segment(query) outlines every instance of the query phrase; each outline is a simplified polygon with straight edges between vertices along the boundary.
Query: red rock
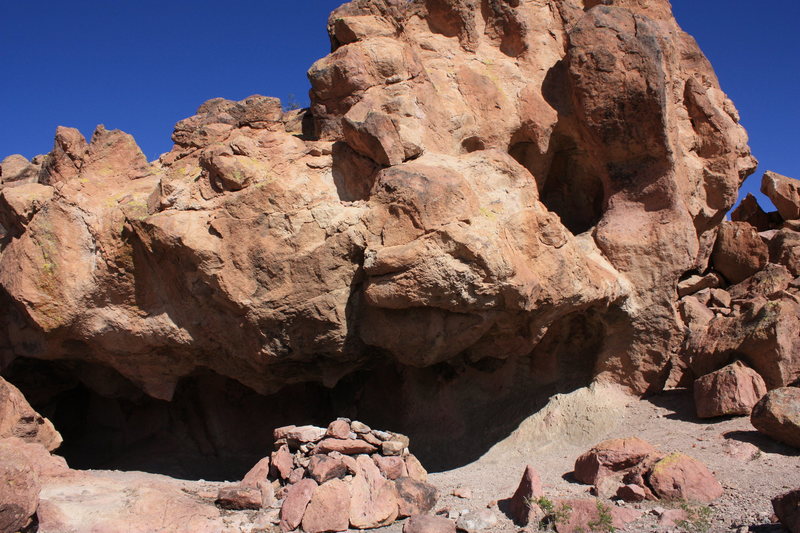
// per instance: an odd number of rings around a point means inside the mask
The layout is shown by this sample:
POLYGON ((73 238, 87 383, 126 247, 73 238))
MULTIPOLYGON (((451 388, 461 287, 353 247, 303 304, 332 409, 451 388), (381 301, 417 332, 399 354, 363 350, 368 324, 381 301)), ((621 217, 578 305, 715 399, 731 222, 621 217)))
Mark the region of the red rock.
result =
POLYGON ((294 462, 293 457, 287 445, 283 445, 275 452, 271 454, 270 464, 273 472, 282 479, 288 479, 294 468, 294 462))
POLYGON ((356 439, 342 439, 324 438, 314 449, 314 453, 319 454, 333 452, 337 452, 348 455, 365 454, 370 454, 377 451, 376 447, 362 440, 356 439))
POLYGON ((708 418, 731 415, 749 415, 752 409, 767 391, 766 385, 760 375, 740 361, 736 361, 728 366, 699 378, 694 383, 694 398, 697 416, 701 418, 708 418))
POLYGON ((290 474, 286 480, 288 484, 294 484, 304 478, 306 473, 305 469, 301 467, 297 467, 292 470, 290 474))
POLYGON ((358 455, 356 459, 358 470, 351 483, 351 497, 349 511, 350 523, 354 528, 365 529, 379 527, 390 524, 398 517, 398 499, 394 484, 383 477, 372 459, 365 455, 358 455))
POLYGON ((264 457, 253 466, 242 479, 241 483, 242 487, 257 488, 263 483, 269 483, 268 479, 270 470, 270 457, 264 457))
POLYGON ((605 527, 607 531, 609 526, 618 529, 624 528, 626 524, 638 519, 642 513, 636 510, 616 506, 598 499, 572 499, 568 500, 556 500, 554 503, 556 510, 567 507, 570 511, 563 513, 569 517, 564 520, 556 522, 555 528, 558 533, 576 533, 597 530, 601 527, 605 527), (602 522, 601 513, 609 517, 611 523, 606 525, 602 522))
POLYGON ((719 275, 713 272, 703 276, 695 275, 683 280, 678 283, 678 294, 680 298, 694 294, 705 289, 715 288, 719 287, 724 282, 719 275))
POLYGON ((785 266, 793 276, 800 276, 800 233, 794 230, 788 228, 784 228, 776 232, 769 242, 770 260, 775 263, 785 266))
POLYGON ((39 501, 39 495, 41 488, 39 475, 34 465, 30 463, 28 457, 15 447, 12 439, 2 439, 0 443, 0 531, 7 532, 17 532, 27 527, 36 512, 39 501))
POLYGON ((308 425, 291 428, 285 431, 284 437, 290 442, 294 442, 298 446, 303 444, 316 443, 324 437, 327 429, 314 426, 308 425))
POLYGON ((524 527, 536 520, 540 518, 541 510, 534 502, 544 495, 541 480, 537 472, 531 465, 527 465, 517 489, 508 504, 510 516, 516 524, 524 527))
POLYGON ((61 446, 62 438, 50 421, 33 410, 19 390, 0 376, 0 439, 10 437, 17 437, 29 442, 35 442, 44 446, 49 452, 61 446))
POLYGON ((763 211, 757 200, 752 194, 748 193, 735 210, 731 214, 731 220, 738 222, 745 222, 753 226, 757 231, 761 232, 776 228, 780 223, 780 217, 776 217, 763 211))
POLYGON ((419 461, 413 454, 408 454, 405 458, 406 467, 409 477, 418 481, 427 482, 428 477, 428 473, 419 461))
POLYGON ((758 431, 780 442, 787 444, 796 448, 800 448, 800 388, 792 387, 785 387, 771 390, 753 408, 751 416, 751 423, 758 431))
POLYGON ((351 430, 350 424, 344 420, 339 419, 332 422, 328 427, 325 436, 334 438, 339 439, 349 439, 350 434, 351 430))
POLYGON ((306 478, 291 486, 287 492, 286 497, 281 507, 280 518, 280 527, 283 532, 294 531, 301 523, 307 507, 318 484, 312 479, 306 478))
POLYGON ((660 514, 659 521, 659 525, 667 527, 675 527, 678 523, 682 521, 687 520, 687 514, 685 510, 681 509, 669 509, 660 514))
POLYGON ((341 531, 347 531, 349 523, 350 491, 347 483, 339 479, 334 479, 315 488, 312 498, 305 511, 302 521, 302 530, 307 533, 319 533, 341 531))
POLYGON ((715 268, 732 284, 738 283, 753 275, 764 267, 769 259, 769 249, 758 234, 755 228, 744 222, 734 222, 726 221, 720 226, 719 231, 712 255, 712 262, 715 268))
POLYGON ((574 475, 577 480, 584 483, 595 485, 599 479, 611 473, 623 470, 637 465, 649 457, 660 454, 654 447, 645 441, 636 437, 631 438, 615 439, 605 441, 598 444, 578 458, 575 464, 574 475))
POLYGON ((349 470, 347 466, 341 458, 336 458, 325 455, 314 455, 311 459, 307 468, 309 476, 314 479, 317 483, 322 484, 329 480, 342 477, 348 474, 349 470))
POLYGON ((689 456, 679 453, 673 453, 654 463, 648 478, 649 483, 658 497, 663 499, 692 501, 702 503, 710 503, 722 495, 724 491, 720 484, 704 464, 689 456))
POLYGON ((413 515, 405 523, 403 529, 403 533, 456 533, 456 525, 454 521, 444 517, 425 515, 413 515))
POLYGON ((616 497, 627 502, 640 502, 647 499, 647 492, 641 486, 633 484, 620 486, 616 494, 616 497))
POLYGON ((800 218, 800 181, 767 170, 762 179, 761 190, 773 203, 784 220, 792 220, 800 218))
POLYGON ((378 467, 384 477, 390 480, 394 480, 401 477, 407 477, 408 473, 406 467, 406 463, 402 457, 386 457, 376 454, 371 457, 378 467))
POLYGON ((261 490, 257 488, 241 487, 226 487, 219 490, 215 503, 221 508, 235 510, 244 510, 251 509, 256 510, 262 508, 262 495, 261 490))
POLYGON ((400 456, 405 448, 404 444, 402 442, 395 440, 389 440, 381 443, 381 453, 385 456, 400 456))
POLYGON ((406 477, 397 479, 394 483, 397 495, 397 500, 399 507, 399 516, 402 517, 428 513, 432 510, 436 503, 438 495, 436 488, 429 484, 406 477))
POLYGON ((772 499, 772 504, 774 511, 780 522, 790 533, 796 533, 800 532, 800 488, 786 493, 772 499))

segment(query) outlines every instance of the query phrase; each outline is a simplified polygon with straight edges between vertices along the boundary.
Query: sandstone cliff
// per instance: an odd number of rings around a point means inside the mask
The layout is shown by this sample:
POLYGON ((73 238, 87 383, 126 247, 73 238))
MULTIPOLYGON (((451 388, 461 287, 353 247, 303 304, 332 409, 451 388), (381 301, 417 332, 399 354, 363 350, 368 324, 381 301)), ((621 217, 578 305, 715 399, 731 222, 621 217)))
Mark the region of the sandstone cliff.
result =
POLYGON ((679 380, 689 364, 682 353, 688 330, 677 308, 679 280, 708 270, 718 227, 735 201, 740 184, 756 167, 737 113, 693 39, 678 28, 667 0, 355 0, 335 10, 328 22, 333 52, 310 67, 311 109, 284 112, 278 99, 254 96, 239 102, 213 99, 175 126, 172 151, 149 163, 128 134, 99 127, 88 143, 76 129, 59 128, 52 153, 29 162, 15 155, 3 161, 0 190, 2 327, 0 341, 5 366, 23 358, 70 361, 83 384, 104 396, 122 395, 129 382, 155 399, 171 400, 179 381, 205 368, 262 394, 272 394, 298 382, 318 382, 330 387, 358 371, 374 371, 375 379, 347 401, 375 410, 392 409, 394 417, 452 429, 448 439, 488 425, 512 426, 543 398, 596 380, 616 382, 641 395, 679 380), (426 412, 429 400, 440 408, 426 412))

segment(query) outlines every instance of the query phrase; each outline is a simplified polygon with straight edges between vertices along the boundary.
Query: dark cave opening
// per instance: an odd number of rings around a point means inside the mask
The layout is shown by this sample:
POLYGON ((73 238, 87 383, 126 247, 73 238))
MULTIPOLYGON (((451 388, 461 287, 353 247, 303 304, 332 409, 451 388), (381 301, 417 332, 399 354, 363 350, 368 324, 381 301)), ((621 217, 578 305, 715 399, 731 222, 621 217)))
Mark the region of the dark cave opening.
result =
POLYGON ((261 395, 231 379, 203 370, 181 380, 171 402, 152 399, 107 367, 78 361, 46 361, 18 358, 3 374, 24 393, 33 407, 53 422, 65 441, 56 453, 66 458, 71 468, 133 470, 163 474, 182 479, 238 480, 260 459, 272 452, 274 427, 309 424, 324 426, 338 416, 361 420, 374 428, 405 433, 411 438, 411 449, 430 471, 442 471, 469 464, 513 432, 523 420, 540 410, 554 394, 571 392, 592 382, 596 358, 602 347, 604 328, 600 314, 587 310, 558 319, 535 349, 528 356, 470 362, 466 356, 452 362, 425 368, 412 368, 385 360, 371 369, 351 373, 330 389, 315 383, 289 385, 274 395, 261 395))
POLYGON ((605 198, 603 183, 593 170, 585 155, 573 140, 567 137, 554 135, 549 152, 542 155, 535 143, 524 140, 511 143, 508 153, 533 175, 538 187, 541 201, 548 209, 558 215, 564 225, 575 235, 585 232, 597 225, 602 216, 605 198))

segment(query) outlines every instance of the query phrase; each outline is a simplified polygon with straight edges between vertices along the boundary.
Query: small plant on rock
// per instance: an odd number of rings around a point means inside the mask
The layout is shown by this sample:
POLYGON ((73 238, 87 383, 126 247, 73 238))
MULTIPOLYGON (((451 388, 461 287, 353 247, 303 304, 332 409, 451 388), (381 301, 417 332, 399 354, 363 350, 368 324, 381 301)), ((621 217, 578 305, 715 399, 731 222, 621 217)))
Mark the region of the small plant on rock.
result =
POLYGON ((540 520, 539 527, 539 531, 555 531, 556 524, 566 524, 570 519, 572 508, 568 503, 562 503, 556 506, 554 502, 543 496, 531 502, 539 506, 545 516, 540 520))
POLYGON ((610 507, 598 499, 596 503, 598 514, 598 519, 591 521, 587 524, 592 532, 603 533, 613 533, 617 530, 613 525, 613 516, 612 518, 610 507))
POLYGON ((685 519, 676 521, 676 526, 687 533, 705 533, 709 531, 711 526, 711 517, 713 513, 712 509, 707 506, 692 506, 687 501, 680 505, 686 515, 685 519))

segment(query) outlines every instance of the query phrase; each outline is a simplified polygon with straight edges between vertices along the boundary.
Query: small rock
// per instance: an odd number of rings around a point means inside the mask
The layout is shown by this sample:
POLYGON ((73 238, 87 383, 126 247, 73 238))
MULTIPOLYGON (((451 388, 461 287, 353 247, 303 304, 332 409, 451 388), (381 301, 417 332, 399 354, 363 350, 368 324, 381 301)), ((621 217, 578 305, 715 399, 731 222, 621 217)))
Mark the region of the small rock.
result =
POLYGON ((292 454, 289 450, 288 446, 285 445, 280 447, 277 451, 272 453, 270 464, 271 464, 271 468, 274 474, 282 479, 287 479, 294 469, 294 462, 292 454))
POLYGON ((452 495, 464 499, 472 499, 473 494, 471 489, 462 487, 458 487, 452 491, 452 495))
POLYGON ((386 441, 381 443, 381 451, 383 455, 388 456, 400 456, 405 448, 406 447, 402 442, 394 440, 386 441))
POLYGON ((371 457, 378 467, 384 477, 391 480, 395 480, 401 477, 409 477, 404 459, 400 457, 386 457, 376 454, 371 457))
POLYGON ((341 457, 336 458, 328 455, 315 455, 310 460, 307 471, 310 477, 320 484, 332 479, 344 477, 350 471, 341 457))
POLYGON ((334 451, 347 455, 367 454, 371 454, 377 451, 376 447, 360 439, 341 439, 327 438, 319 442, 314 450, 314 454, 327 453, 334 451))
POLYGON ((658 451, 650 444, 643 440, 636 437, 608 440, 598 444, 578 458, 575 464, 574 475, 577 480, 587 484, 593 485, 597 484, 598 480, 612 472, 620 471, 637 465, 649 457, 659 455, 658 451))
POLYGON ((294 484, 298 482, 305 477, 305 469, 301 467, 298 468, 296 468, 292 471, 287 479, 287 483, 294 484))
POLYGON ((456 533, 456 525, 454 521, 450 519, 438 516, 420 515, 415 515, 410 517, 403 527, 403 533, 456 533))
POLYGON ((313 479, 306 478, 291 486, 288 490, 280 512, 280 524, 282 531, 291 531, 297 528, 301 523, 303 516, 315 490, 318 485, 313 479))
POLYGON ((800 181, 767 170, 762 179, 761 190, 773 203, 784 220, 792 220, 800 218, 800 181))
POLYGON ((781 495, 772 499, 772 504, 775 514, 782 525, 792 533, 800 532, 800 488, 781 495))
POLYGON ((539 475, 531 465, 527 465, 517 489, 508 504, 510 516, 516 525, 525 526, 535 523, 542 518, 544 513, 534 502, 544 495, 541 482, 539 475))
POLYGON ((258 488, 260 483, 267 482, 270 469, 270 461, 269 457, 265 457, 256 463, 244 477, 241 482, 242 487, 258 488))
POLYGON ((326 436, 335 438, 340 439, 349 439, 351 431, 350 424, 343 420, 339 419, 334 421, 329 425, 325 434, 326 436))
POLYGON ((371 432, 371 428, 365 424, 359 421, 353 421, 351 424, 351 428, 355 433, 360 434, 367 434, 371 432))
POLYGON ((285 432, 285 437, 290 444, 293 442, 297 444, 298 448, 301 444, 315 443, 322 439, 326 434, 327 430, 324 428, 308 425, 296 427, 285 432))
POLYGON ((240 487, 225 487, 220 489, 215 503, 221 508, 233 510, 256 510, 262 508, 262 495, 260 489, 238 486, 240 487))
POLYGON ((426 482, 428 477, 427 472, 417 458, 412 454, 410 454, 405 457, 406 468, 408 473, 408 477, 419 481, 426 482))
POLYGON ((302 519, 302 528, 305 533, 320 533, 340 531, 347 531, 349 524, 349 517, 350 491, 347 483, 339 479, 335 479, 316 487, 302 519))
POLYGON ((644 488, 634 484, 620 486, 616 494, 618 498, 626 502, 639 502, 643 501, 647 498, 647 494, 644 488))
POLYGON ((495 513, 488 509, 484 509, 484 510, 468 512, 460 517, 457 522, 456 525, 457 530, 469 533, 488 530, 498 523, 498 519, 495 513))

